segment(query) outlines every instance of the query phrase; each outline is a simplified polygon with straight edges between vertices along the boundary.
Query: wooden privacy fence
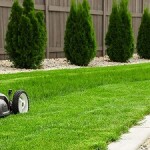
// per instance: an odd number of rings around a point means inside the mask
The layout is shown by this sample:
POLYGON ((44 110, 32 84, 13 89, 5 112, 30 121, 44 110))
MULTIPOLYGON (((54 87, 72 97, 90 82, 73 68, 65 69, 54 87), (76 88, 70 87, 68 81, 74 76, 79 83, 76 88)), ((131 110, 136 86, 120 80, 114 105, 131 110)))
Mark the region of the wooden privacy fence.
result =
MULTIPOLYGON (((47 40, 46 58, 53 58, 64 57, 63 47, 64 43, 64 34, 66 23, 70 8, 70 4, 71 0, 34 0, 35 4, 35 9, 43 11, 45 15, 45 19, 47 31, 48 41, 47 40)), ((97 43, 97 56, 105 55, 105 41, 104 41, 108 26, 109 20, 109 16, 111 11, 112 5, 112 1, 114 0, 89 0, 89 2, 91 6, 91 12, 96 33, 97 43)), ((0 59, 5 59, 7 58, 4 47, 5 43, 5 36, 7 28, 8 20, 10 13, 13 1, 14 0, 0 0, 0 59)), ((136 39, 138 33, 138 29, 141 22, 141 19, 144 8, 150 5, 150 0, 129 0, 129 8, 132 13, 132 17, 133 17, 132 21, 135 38, 136 39)), ((24 0, 20 0, 21 3, 24 0)))

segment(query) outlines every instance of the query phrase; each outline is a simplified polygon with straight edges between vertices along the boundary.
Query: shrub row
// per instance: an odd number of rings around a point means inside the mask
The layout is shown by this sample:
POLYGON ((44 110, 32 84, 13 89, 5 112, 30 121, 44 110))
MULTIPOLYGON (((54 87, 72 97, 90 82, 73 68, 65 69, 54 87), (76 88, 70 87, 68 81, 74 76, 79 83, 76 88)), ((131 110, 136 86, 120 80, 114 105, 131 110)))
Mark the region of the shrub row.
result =
MULTIPOLYGON (((121 0, 120 2, 116 0, 114 0, 112 10, 109 21, 109 25, 107 35, 106 33, 105 43, 107 47, 107 53, 111 61, 124 62, 128 61, 129 58, 132 57, 135 48, 134 46, 134 42, 132 26, 131 19, 132 18, 130 12, 129 14, 128 5, 128 0, 121 0)), ((148 8, 146 8, 142 17, 142 19, 138 34, 137 41, 137 45, 136 47, 138 55, 142 58, 149 59, 150 59, 150 13, 148 8)))
MULTIPOLYGON (((12 7, 11 14, 9 19, 8 28, 6 35, 6 43, 5 48, 9 56, 10 60, 14 63, 15 67, 24 68, 39 68, 40 65, 44 57, 44 52, 46 45, 46 30, 45 26, 43 13, 39 12, 35 13, 33 0, 23 0, 23 7, 20 6, 18 0, 15 1, 12 7)), ((91 60, 95 57, 96 53, 96 39, 93 25, 92 18, 90 14, 90 6, 87 0, 83 0, 82 3, 75 0, 71 0, 71 7, 68 19, 67 20, 64 41, 64 50, 67 60, 76 65, 83 66, 87 66, 91 60)), ((106 35, 105 42, 107 49, 107 53, 111 61, 126 62, 132 57, 134 50, 134 42, 132 26, 132 18, 130 13, 128 9, 128 0, 122 0, 120 1, 114 0, 111 15, 110 15, 108 31, 106 35)), ((150 14, 148 9, 145 9, 142 19, 141 26, 140 25, 137 41, 137 51, 141 58, 150 58, 150 22, 150 14)))
POLYGON ((32 0, 24 0, 23 3, 23 7, 20 6, 18 0, 15 0, 12 7, 8 25, 8 29, 6 35, 6 40, 5 38, 6 43, 5 47, 6 51, 9 56, 10 60, 13 62, 15 67, 22 68, 39 68, 42 61, 44 57, 44 55, 46 44, 46 30, 44 20, 44 16, 42 12, 39 12, 35 13, 34 8, 34 4, 32 0))

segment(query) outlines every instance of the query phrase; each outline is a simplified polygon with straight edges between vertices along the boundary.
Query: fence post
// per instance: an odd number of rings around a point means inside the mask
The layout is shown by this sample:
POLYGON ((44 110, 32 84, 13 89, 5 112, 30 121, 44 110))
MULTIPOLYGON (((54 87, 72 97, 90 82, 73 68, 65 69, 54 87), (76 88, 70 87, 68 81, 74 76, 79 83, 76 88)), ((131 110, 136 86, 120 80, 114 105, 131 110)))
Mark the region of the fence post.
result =
POLYGON ((103 40, 102 44, 103 42, 102 49, 102 53, 103 51, 102 55, 105 56, 105 42, 106 28, 106 0, 103 0, 103 39, 101 40, 103 40))
POLYGON ((46 53, 46 58, 49 58, 49 37, 50 39, 49 32, 49 0, 45 0, 45 18, 47 33, 47 40, 46 53))

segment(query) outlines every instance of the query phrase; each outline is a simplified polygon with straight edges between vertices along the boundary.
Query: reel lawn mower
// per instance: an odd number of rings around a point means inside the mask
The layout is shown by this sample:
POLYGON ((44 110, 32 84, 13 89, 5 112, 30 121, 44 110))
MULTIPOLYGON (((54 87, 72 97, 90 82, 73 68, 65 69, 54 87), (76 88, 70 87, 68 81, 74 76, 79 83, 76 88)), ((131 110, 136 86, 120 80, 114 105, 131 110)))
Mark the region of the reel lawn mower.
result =
POLYGON ((9 90, 8 92, 9 100, 4 94, 0 93, 0 117, 4 117, 9 115, 11 114, 24 113, 28 112, 29 108, 29 99, 27 93, 25 91, 21 90, 16 91, 13 96, 13 98, 11 101, 12 90, 9 90))

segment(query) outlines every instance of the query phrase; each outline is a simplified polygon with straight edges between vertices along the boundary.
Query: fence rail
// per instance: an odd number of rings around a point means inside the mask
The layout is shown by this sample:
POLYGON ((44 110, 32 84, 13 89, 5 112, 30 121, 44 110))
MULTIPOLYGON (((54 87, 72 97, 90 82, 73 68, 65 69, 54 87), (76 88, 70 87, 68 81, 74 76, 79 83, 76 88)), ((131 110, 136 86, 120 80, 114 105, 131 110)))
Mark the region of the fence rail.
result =
MULTIPOLYGON (((35 9, 38 10, 43 11, 45 15, 45 19, 47 31, 48 40, 47 45, 47 49, 45 50, 46 58, 53 58, 64 57, 63 47, 64 45, 64 35, 66 23, 70 8, 70 1, 72 0, 34 0, 35 5, 35 9)), ((113 0, 89 0, 89 1, 91 8, 91 12, 95 29, 96 33, 97 45, 97 56, 105 55, 105 41, 104 41, 108 26, 109 22, 109 16, 111 11, 112 5, 113 0)), ((12 0, 0 0, 0 59, 7 59, 7 55, 6 55, 4 47, 5 43, 5 36, 6 34, 8 21, 12 5, 12 0)), ((135 38, 136 39, 138 32, 139 27, 141 20, 142 15, 144 8, 150 6, 150 0, 129 0, 129 8, 132 14, 132 22, 135 38)), ((20 0, 21 4, 23 0, 20 0)), ((77 0, 80 1, 82 0, 77 0)))

